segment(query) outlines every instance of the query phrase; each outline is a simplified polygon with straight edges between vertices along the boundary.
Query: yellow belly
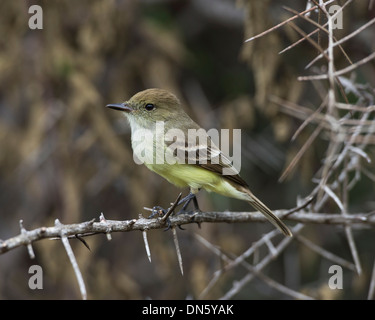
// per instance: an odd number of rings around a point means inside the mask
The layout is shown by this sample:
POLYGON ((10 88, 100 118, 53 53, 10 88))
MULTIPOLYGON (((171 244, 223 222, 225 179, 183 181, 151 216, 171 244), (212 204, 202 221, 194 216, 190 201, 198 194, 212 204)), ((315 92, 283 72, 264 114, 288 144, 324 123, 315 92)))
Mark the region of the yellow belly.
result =
POLYGON ((193 194, 202 188, 210 192, 212 191, 225 196, 245 200, 249 200, 249 196, 245 193, 239 191, 222 176, 203 168, 201 168, 195 165, 183 164, 146 164, 147 167, 167 180, 171 183, 179 187, 190 187, 193 194))

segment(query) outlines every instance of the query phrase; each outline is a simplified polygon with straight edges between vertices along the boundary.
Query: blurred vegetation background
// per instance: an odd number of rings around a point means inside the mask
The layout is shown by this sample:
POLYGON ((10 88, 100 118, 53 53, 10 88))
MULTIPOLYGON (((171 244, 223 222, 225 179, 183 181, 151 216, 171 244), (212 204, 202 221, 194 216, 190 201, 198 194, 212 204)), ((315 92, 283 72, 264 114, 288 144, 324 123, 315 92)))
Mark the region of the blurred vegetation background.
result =
MULTIPOLYGON (((291 16, 281 7, 286 4, 298 11, 304 10, 305 1, 147 0, 121 0, 39 1, 1 0, 0 8, 0 238, 6 239, 19 233, 18 221, 22 218, 26 229, 53 225, 56 217, 63 223, 76 223, 98 217, 102 211, 106 218, 123 220, 149 214, 143 207, 166 206, 178 196, 179 190, 145 168, 134 163, 132 156, 129 127, 117 113, 105 108, 105 104, 122 102, 141 90, 153 87, 168 89, 181 99, 188 113, 205 128, 240 128, 242 132, 242 159, 241 176, 248 182, 255 194, 273 209, 286 209, 295 206, 297 197, 307 195, 313 186, 311 179, 319 165, 324 149, 320 144, 313 145, 292 176, 285 182, 277 183, 282 171, 310 134, 305 130, 294 143, 289 142, 300 121, 283 114, 268 99, 272 95, 315 108, 322 102, 310 83, 298 82, 296 78, 304 72, 304 66, 317 54, 307 42, 280 56, 278 52, 300 37, 291 28, 285 27, 246 45, 243 41, 291 16), (31 30, 28 26, 29 6, 39 4, 43 10, 43 30, 31 30)), ((185 272, 181 277, 171 233, 159 231, 148 232, 153 263, 148 263, 141 232, 114 234, 111 243, 103 235, 87 238, 91 252, 78 241, 70 240, 79 264, 91 299, 174 299, 197 298, 220 265, 220 261, 196 240, 193 233, 198 233, 228 253, 239 254, 273 227, 269 224, 220 224, 188 225, 185 231, 178 231, 185 272)), ((0 256, 0 299, 75 299, 80 297, 72 267, 60 242, 47 240, 34 244, 36 260, 30 260, 26 250, 18 249, 0 256), (41 265, 44 272, 43 290, 30 290, 28 286, 28 268, 35 263, 41 265)), ((271 270, 273 278, 316 293, 318 297, 331 298, 333 293, 320 293, 319 278, 328 276, 320 257, 295 245, 276 261, 271 270)), ((246 203, 201 192, 198 197, 202 210, 251 210, 246 203)), ((332 238, 332 227, 310 226, 308 235, 319 242, 330 241, 338 254, 351 258, 345 240, 336 233, 332 238)), ((345 34, 368 21, 375 13, 375 8, 369 10, 367 1, 358 1, 345 16, 345 34)), ((366 30, 345 50, 354 61, 374 50, 374 33, 366 30)), ((281 298, 280 294, 256 280, 238 295, 239 299, 258 298, 281 298)), ((368 182, 353 196, 352 203, 374 201, 374 185, 368 182)), ((235 274, 227 274, 206 298, 219 298, 233 282, 235 274)), ((367 287, 362 277, 352 277, 354 290, 348 297, 360 297, 367 287)), ((364 83, 374 80, 374 63, 362 75, 364 83)), ((361 253, 372 262, 374 249, 365 245, 361 253)), ((305 31, 314 29, 305 22, 298 21, 305 31)), ((363 270, 367 280, 371 270, 363 270)))

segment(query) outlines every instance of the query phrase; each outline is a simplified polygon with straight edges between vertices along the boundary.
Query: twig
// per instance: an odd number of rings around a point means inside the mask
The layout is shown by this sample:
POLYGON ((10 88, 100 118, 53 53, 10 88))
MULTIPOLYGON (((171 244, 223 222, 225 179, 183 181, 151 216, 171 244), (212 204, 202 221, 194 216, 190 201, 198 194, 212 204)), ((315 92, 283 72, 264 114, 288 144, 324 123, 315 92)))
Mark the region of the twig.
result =
MULTIPOLYGON (((301 293, 291 289, 281 284, 267 276, 261 272, 256 270, 256 268, 248 263, 243 259, 240 264, 247 269, 251 274, 255 275, 264 282, 271 287, 279 291, 296 299, 302 299, 309 300, 313 299, 313 298, 301 293)), ((228 263, 234 262, 233 258, 229 257, 225 254, 218 248, 214 246, 201 236, 196 235, 197 239, 215 254, 228 263)), ((200 295, 199 297, 201 298, 206 295, 208 291, 222 274, 223 274, 226 269, 221 269, 214 273, 214 277, 200 295)), ((274 249, 269 252, 272 256, 273 254, 271 251, 275 250, 274 254, 278 254, 277 253, 276 249, 272 246, 274 249)), ((236 260, 239 257, 235 257, 236 260)))
MULTIPOLYGON (((227 291, 220 299, 225 300, 232 298, 236 294, 243 288, 246 284, 254 279, 254 273, 249 273, 239 281, 236 281, 232 286, 232 288, 227 291)), ((259 272, 269 264, 275 257, 270 253, 265 257, 254 267, 256 272, 259 272)), ((276 248, 278 255, 287 247, 292 240, 293 239, 289 237, 283 239, 276 248)), ((293 234, 297 234, 302 230, 303 226, 301 223, 293 228, 293 234)))
MULTIPOLYGON (((320 25, 319 22, 320 21, 316 22, 305 15, 301 15, 295 10, 284 6, 283 8, 291 13, 299 15, 301 18, 307 21, 317 27, 317 31, 321 30, 328 34, 329 34, 329 31, 324 26, 328 25, 328 21, 324 25, 320 25)), ((327 50, 323 50, 319 44, 320 43, 319 38, 317 45, 315 41, 312 41, 310 36, 314 33, 314 31, 309 34, 303 33, 301 33, 297 30, 303 37, 301 40, 307 40, 313 44, 318 50, 320 53, 320 57, 324 56, 328 58, 326 54, 327 50)), ((350 58, 348 56, 335 37, 332 35, 333 39, 335 40, 341 51, 350 64, 352 63, 350 58)), ((335 17, 343 11, 343 10, 352 0, 348 0, 334 15, 330 17, 333 20, 337 18, 335 17)), ((305 69, 308 69, 311 65, 312 64, 308 64, 305 69)), ((286 51, 287 50, 283 50, 281 53, 286 51)))
POLYGON ((276 257, 278 253, 269 236, 267 235, 266 235, 263 237, 265 241, 265 243, 271 255, 274 255, 272 256, 276 257))
POLYGON ((291 214, 295 212, 301 211, 301 210, 306 208, 309 204, 311 204, 315 197, 315 194, 311 193, 308 197, 306 197, 302 203, 299 201, 296 203, 298 204, 297 207, 293 208, 288 210, 284 216, 284 218, 285 218, 291 214))
POLYGON ((354 64, 340 70, 332 73, 317 75, 305 76, 301 76, 297 78, 300 81, 306 81, 319 80, 328 79, 331 74, 335 77, 337 77, 354 70, 360 66, 370 61, 375 58, 375 52, 373 52, 373 53, 359 61, 355 63, 354 64))
POLYGON ((293 29, 304 38, 316 49, 324 55, 327 60, 328 60, 328 56, 327 55, 324 51, 322 47, 315 41, 306 34, 305 32, 292 22, 289 23, 289 24, 292 28, 293 29))
POLYGON ((368 295, 367 299, 370 300, 374 300, 375 298, 375 261, 374 261, 372 273, 371 280, 370 282, 368 295))
MULTIPOLYGON (((72 249, 69 243, 69 241, 65 234, 64 235, 64 230, 61 230, 60 237, 68 256, 71 263, 76 276, 83 301, 87 299, 87 294, 86 289, 81 272, 72 249)), ((58 219, 55 220, 55 225, 59 227, 63 226, 62 225, 58 219)))
POLYGON ((318 108, 307 118, 304 121, 297 130, 296 130, 291 139, 291 141, 294 141, 300 133, 314 118, 317 114, 321 113, 326 106, 327 104, 326 97, 324 100, 318 108))
POLYGON ((347 268, 353 271, 356 271, 356 268, 354 264, 332 253, 317 245, 300 234, 296 236, 297 240, 299 241, 307 247, 309 248, 323 257, 337 264, 347 268))
POLYGON ((306 107, 284 100, 274 96, 270 96, 270 101, 282 107, 283 107, 282 111, 294 117, 305 121, 308 120, 322 126, 325 130, 330 130, 332 126, 328 121, 326 117, 323 115, 306 107))
POLYGON ((361 275, 362 271, 362 268, 358 253, 354 239, 352 232, 352 228, 350 226, 346 226, 345 229, 345 230, 349 245, 352 255, 356 269, 358 275, 361 275))
MULTIPOLYGON (((361 27, 357 29, 350 34, 339 40, 335 42, 334 41, 333 47, 343 44, 345 42, 355 36, 368 27, 374 23, 375 23, 375 18, 372 19, 361 27)), ((308 68, 318 60, 323 57, 323 53, 321 53, 311 61, 306 67, 307 68, 308 68)), ((325 52, 328 50, 326 49, 324 52, 325 52)))
MULTIPOLYGON (((257 35, 247 39, 245 42, 249 42, 261 37, 275 30, 293 20, 299 18, 299 15, 302 15, 307 13, 313 11, 319 7, 315 6, 303 11, 297 15, 295 15, 288 19, 265 31, 257 35)), ((336 0, 330 0, 332 1, 328 1, 327 4, 334 2, 336 0)))
POLYGON ((328 185, 323 185, 323 188, 327 195, 333 199, 336 204, 337 204, 341 211, 343 211, 343 204, 341 200, 339 198, 331 189, 328 185))
POLYGON ((295 167, 303 155, 306 151, 311 145, 322 130, 322 126, 318 126, 310 136, 303 146, 298 152, 296 155, 282 174, 279 179, 279 182, 281 182, 285 180, 285 179, 295 167))

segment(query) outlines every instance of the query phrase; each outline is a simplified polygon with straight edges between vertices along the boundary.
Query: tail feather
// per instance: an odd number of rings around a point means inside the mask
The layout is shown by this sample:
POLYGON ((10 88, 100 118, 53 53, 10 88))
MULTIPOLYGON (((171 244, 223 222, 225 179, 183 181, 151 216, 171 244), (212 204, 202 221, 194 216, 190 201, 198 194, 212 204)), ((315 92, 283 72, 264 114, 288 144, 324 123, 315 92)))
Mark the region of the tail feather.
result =
POLYGON ((291 237, 292 235, 291 231, 271 210, 252 194, 251 195, 251 201, 249 201, 249 204, 259 211, 263 214, 264 214, 267 219, 275 226, 285 235, 291 237))

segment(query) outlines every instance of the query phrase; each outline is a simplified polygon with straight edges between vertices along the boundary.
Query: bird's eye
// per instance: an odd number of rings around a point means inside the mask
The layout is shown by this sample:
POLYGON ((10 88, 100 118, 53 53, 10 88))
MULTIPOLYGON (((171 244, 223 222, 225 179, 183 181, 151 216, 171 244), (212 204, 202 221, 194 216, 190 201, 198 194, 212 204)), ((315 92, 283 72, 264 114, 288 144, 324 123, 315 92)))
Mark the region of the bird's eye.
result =
POLYGON ((145 109, 148 111, 152 111, 155 107, 154 104, 149 103, 145 105, 145 109))

